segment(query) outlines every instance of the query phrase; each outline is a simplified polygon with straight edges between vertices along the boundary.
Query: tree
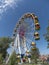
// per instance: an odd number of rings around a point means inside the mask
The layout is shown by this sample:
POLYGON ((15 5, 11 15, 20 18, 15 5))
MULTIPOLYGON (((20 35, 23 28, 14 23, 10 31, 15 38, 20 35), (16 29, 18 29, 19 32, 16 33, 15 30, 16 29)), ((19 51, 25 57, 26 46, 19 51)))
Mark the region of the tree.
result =
POLYGON ((40 54, 39 49, 35 47, 36 48, 31 48, 31 59, 33 60, 34 58, 34 62, 37 63, 37 59, 38 59, 40 54))
POLYGON ((47 58, 47 63, 49 63, 49 54, 47 58))
POLYGON ((3 37, 1 38, 0 39, 0 54, 2 54, 2 57, 5 58, 7 53, 7 50, 9 47, 10 42, 11 44, 12 38, 7 37, 3 37))
MULTIPOLYGON (((45 39, 48 42, 48 45, 47 48, 49 48, 49 25, 48 26, 46 30, 46 34, 44 34, 45 39)), ((49 24, 49 23, 48 23, 49 24)))
POLYGON ((1 65, 3 61, 2 54, 0 54, 0 63, 1 65))
POLYGON ((10 58, 9 63, 9 65, 15 65, 16 63, 16 55, 15 51, 14 51, 10 58))

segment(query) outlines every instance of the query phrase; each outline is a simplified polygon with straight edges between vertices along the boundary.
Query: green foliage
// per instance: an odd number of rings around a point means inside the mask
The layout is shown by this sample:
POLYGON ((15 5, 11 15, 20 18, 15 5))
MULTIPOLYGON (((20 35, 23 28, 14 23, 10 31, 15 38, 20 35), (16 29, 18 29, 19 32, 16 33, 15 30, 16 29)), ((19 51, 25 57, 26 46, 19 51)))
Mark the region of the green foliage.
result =
POLYGON ((7 53, 7 49, 9 48, 9 43, 13 40, 11 38, 7 37, 3 37, 1 38, 0 39, 0 54, 2 54, 2 57, 5 58, 7 53))
POLYGON ((9 65, 15 65, 16 61, 16 55, 15 51, 14 51, 10 58, 9 63, 9 65))
POLYGON ((31 48, 31 59, 34 60, 35 63, 37 63, 37 58, 38 60, 39 56, 40 53, 38 48, 35 49, 37 50, 32 50, 31 48))
POLYGON ((0 54, 0 64, 2 64, 3 60, 2 54, 0 54))
POLYGON ((49 25, 47 28, 46 34, 44 34, 45 39, 48 43, 49 41, 49 25))

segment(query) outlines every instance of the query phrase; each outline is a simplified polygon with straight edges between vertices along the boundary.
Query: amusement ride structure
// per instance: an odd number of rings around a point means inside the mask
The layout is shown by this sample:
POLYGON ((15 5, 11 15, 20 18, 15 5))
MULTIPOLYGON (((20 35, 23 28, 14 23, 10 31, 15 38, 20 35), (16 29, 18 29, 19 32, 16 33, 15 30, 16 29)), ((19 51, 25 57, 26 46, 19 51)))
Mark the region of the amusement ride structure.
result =
POLYGON ((21 60, 21 63, 23 63, 23 60, 26 60, 22 58, 25 56, 29 57, 28 58, 29 64, 31 62, 31 58, 30 60, 31 54, 30 53, 31 45, 33 48, 31 49, 35 50, 36 49, 36 45, 35 40, 39 40, 40 38, 38 30, 40 30, 40 25, 38 21, 39 21, 37 16, 33 13, 27 13, 23 15, 19 20, 16 25, 14 29, 13 36, 14 37, 12 37, 14 41, 12 42, 11 43, 12 47, 11 45, 12 49, 12 51, 10 55, 9 56, 8 60, 6 61, 6 65, 7 64, 13 52, 16 51, 17 57, 18 58, 22 59, 21 60))

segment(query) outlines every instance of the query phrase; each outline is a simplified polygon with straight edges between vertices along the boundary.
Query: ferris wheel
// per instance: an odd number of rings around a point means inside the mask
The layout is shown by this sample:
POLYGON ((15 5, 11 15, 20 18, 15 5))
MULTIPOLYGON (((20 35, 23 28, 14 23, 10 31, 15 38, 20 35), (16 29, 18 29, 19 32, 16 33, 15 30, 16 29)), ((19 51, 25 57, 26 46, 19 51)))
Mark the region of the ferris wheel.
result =
MULTIPOLYGON (((28 54, 30 51, 31 45, 35 46, 35 42, 34 44, 35 40, 39 40, 40 38, 38 31, 40 29, 40 25, 38 21, 39 21, 37 16, 33 13, 27 13, 23 15, 19 20, 16 25, 14 29, 13 36, 14 42, 12 42, 12 48, 15 49, 17 54, 20 54, 21 57, 23 57, 23 55, 28 55, 29 57, 29 54, 28 54)), ((29 61, 30 63, 30 60, 29 61)))

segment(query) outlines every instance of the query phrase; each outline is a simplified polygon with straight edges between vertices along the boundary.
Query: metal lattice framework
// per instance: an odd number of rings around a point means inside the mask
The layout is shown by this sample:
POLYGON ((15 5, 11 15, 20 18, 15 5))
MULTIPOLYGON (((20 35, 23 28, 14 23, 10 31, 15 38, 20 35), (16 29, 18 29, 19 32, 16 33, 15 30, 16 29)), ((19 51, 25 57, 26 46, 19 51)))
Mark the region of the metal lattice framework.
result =
MULTIPOLYGON (((13 36, 14 42, 12 42, 12 46, 13 50, 12 48, 13 52, 15 48, 16 52, 20 54, 21 55, 22 54, 26 54, 27 51, 27 53, 30 51, 31 45, 33 46, 37 45, 31 42, 34 41, 35 43, 35 40, 39 40, 40 39, 38 31, 40 28, 39 22, 37 21, 39 21, 37 16, 33 13, 27 13, 25 14, 21 17, 16 25, 16 27, 14 29, 13 36)), ((29 61, 30 63, 30 59, 29 57, 29 61)), ((11 54, 12 54, 12 53, 11 52, 11 54)), ((28 55, 29 55, 30 54, 28 54, 28 55)), ((10 54, 10 56, 11 56, 11 55, 10 54)), ((9 56, 9 58, 10 58, 10 57, 9 56)), ((9 60, 9 59, 8 58, 8 60, 9 60)), ((8 62, 8 61, 7 60, 7 62, 8 62)))
MULTIPOLYGON (((32 14, 32 13, 27 13, 25 14, 21 17, 17 24, 16 24, 16 27, 14 29, 13 37, 15 39, 17 35, 17 33, 19 34, 19 38, 20 38, 20 44, 24 45, 23 47, 25 46, 24 40, 25 41, 26 38, 27 43, 29 43, 28 48, 30 46, 30 44, 34 40, 34 36, 36 36, 36 34, 39 35, 39 33, 35 31, 37 30, 40 29, 40 25, 39 26, 38 17, 37 16, 35 16, 35 14, 32 14), (22 43, 23 40, 23 43, 22 43), (34 34, 35 33, 35 35, 34 34), (29 39, 27 40, 27 39, 29 39), (31 21, 30 20, 31 20, 31 21)), ((36 38, 39 39, 39 38, 36 38)), ((39 37, 39 36, 38 36, 39 37)))

